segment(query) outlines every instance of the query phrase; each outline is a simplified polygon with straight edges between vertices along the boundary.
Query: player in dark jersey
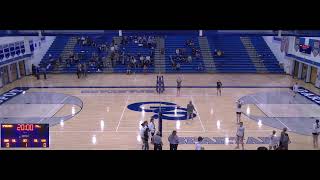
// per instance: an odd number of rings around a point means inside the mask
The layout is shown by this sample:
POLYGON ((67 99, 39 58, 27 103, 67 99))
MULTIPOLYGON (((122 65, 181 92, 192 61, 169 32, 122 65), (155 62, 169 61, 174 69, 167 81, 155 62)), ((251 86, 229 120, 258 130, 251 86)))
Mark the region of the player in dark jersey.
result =
POLYGON ((220 95, 221 97, 221 92, 222 84, 220 80, 218 80, 217 83, 217 96, 220 95))
POLYGON ((180 96, 180 92, 181 86, 182 81, 180 77, 178 77, 177 82, 177 96, 180 96))

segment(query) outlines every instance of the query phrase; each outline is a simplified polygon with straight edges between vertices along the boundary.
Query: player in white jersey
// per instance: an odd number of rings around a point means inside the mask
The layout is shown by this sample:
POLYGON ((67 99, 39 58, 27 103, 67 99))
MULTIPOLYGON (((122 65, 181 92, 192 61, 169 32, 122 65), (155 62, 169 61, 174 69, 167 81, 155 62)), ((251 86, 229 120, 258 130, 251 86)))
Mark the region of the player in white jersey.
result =
POLYGON ((195 142, 196 147, 195 150, 204 150, 204 147, 201 146, 201 143, 203 139, 200 135, 198 138, 198 140, 199 141, 195 142))
POLYGON ((295 99, 297 92, 298 94, 299 87, 297 81, 293 86, 293 90, 294 94, 293 96, 295 99))
POLYGON ((313 126, 313 130, 312 132, 313 138, 313 142, 314 148, 318 148, 318 138, 320 131, 320 126, 318 118, 313 126))
POLYGON ((239 149, 239 145, 241 142, 242 148, 243 151, 244 149, 244 135, 245 129, 243 125, 243 122, 240 122, 240 124, 238 128, 237 129, 236 138, 237 136, 236 141, 237 145, 235 149, 239 149))
POLYGON ((275 149, 273 150, 276 150, 277 149, 279 140, 276 136, 276 132, 274 129, 271 136, 270 135, 269 150, 275 149))
POLYGON ((237 119, 237 123, 238 125, 241 120, 241 116, 242 110, 241 112, 242 103, 239 99, 236 103, 236 113, 237 119))

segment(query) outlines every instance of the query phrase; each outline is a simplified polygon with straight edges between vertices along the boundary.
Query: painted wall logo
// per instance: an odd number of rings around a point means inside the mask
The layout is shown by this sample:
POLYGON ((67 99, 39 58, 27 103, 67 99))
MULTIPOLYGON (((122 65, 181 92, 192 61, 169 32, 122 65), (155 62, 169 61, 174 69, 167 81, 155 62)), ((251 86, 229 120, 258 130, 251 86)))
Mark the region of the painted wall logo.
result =
POLYGON ((312 92, 302 87, 300 87, 298 91, 299 94, 307 98, 317 104, 320 105, 320 96, 315 94, 315 93, 312 92))
MULTIPOLYGON (((201 144, 235 144, 236 140, 236 138, 234 137, 228 137, 230 138, 222 137, 203 137, 203 142, 202 140, 201 144)), ((245 143, 246 144, 269 144, 270 140, 270 137, 256 137, 258 138, 252 137, 247 137, 245 143)), ((197 141, 195 137, 179 137, 179 144, 193 144, 197 141)))
POLYGON ((0 105, 19 95, 25 91, 29 89, 30 88, 15 88, 7 92, 0 95, 0 105))
MULTIPOLYGON (((139 103, 134 103, 127 106, 127 108, 133 111, 141 112, 143 112, 141 111, 154 113, 153 117, 156 119, 158 118, 158 115, 161 109, 162 115, 162 120, 188 120, 187 113, 187 109, 185 108, 183 108, 178 105, 174 103, 166 102, 137 102, 139 103)), ((196 114, 192 113, 193 117, 196 117, 196 114)))

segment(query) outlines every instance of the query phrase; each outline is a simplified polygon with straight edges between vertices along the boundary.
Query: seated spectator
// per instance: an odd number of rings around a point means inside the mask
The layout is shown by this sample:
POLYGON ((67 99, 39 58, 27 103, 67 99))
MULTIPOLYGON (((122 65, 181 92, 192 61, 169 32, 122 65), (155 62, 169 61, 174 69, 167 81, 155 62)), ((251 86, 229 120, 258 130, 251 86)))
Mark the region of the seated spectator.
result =
POLYGON ((217 49, 215 49, 213 55, 216 56, 217 56, 217 51, 218 53, 217 49))
POLYGON ((200 61, 198 67, 198 71, 203 71, 204 69, 203 65, 200 61))
POLYGON ((178 62, 176 66, 176 70, 179 71, 180 69, 180 63, 178 62))
POLYGON ((141 62, 144 62, 144 56, 140 55, 140 58, 139 58, 141 62))
POLYGON ((111 46, 110 49, 111 52, 114 52, 115 51, 115 47, 113 46, 111 46))
POLYGON ((144 74, 145 73, 147 72, 147 64, 144 64, 143 67, 144 74))
POLYGON ((150 56, 146 56, 146 62, 150 63, 151 61, 151 57, 150 56))
POLYGON ((192 61, 192 56, 189 55, 187 61, 188 59, 188 63, 191 63, 192 61))
POLYGON ((178 47, 176 50, 176 55, 178 55, 179 57, 180 53, 180 49, 178 47))

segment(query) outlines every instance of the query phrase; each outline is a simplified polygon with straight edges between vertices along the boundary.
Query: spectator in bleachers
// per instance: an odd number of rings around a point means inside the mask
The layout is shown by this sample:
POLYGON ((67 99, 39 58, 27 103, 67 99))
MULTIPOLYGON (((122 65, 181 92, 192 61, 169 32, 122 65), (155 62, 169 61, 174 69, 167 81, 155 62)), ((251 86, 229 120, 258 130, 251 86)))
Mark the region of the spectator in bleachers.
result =
POLYGON ((147 72, 147 68, 148 68, 146 63, 144 63, 143 68, 144 74, 148 73, 147 72))
POLYGON ((146 56, 146 63, 150 64, 151 62, 151 57, 150 56, 146 56))
POLYGON ((191 63, 192 61, 192 56, 189 55, 187 59, 188 63, 191 63))
POLYGON ((82 66, 83 72, 83 76, 86 77, 87 75, 87 64, 85 63, 84 62, 82 66))
POLYGON ((79 80, 82 70, 82 67, 80 63, 77 65, 77 76, 79 80))
POLYGON ((180 63, 178 62, 176 66, 176 70, 179 71, 180 69, 180 63))
POLYGON ((127 66, 127 74, 131 74, 131 63, 128 63, 127 66))
POLYGON ((181 55, 180 54, 180 49, 178 48, 177 47, 176 51, 175 51, 177 56, 181 55))
POLYGON ((218 51, 219 50, 215 49, 213 55, 216 56, 217 56, 218 51))
POLYGON ((200 62, 199 61, 198 67, 198 71, 203 71, 204 69, 203 64, 200 62))

